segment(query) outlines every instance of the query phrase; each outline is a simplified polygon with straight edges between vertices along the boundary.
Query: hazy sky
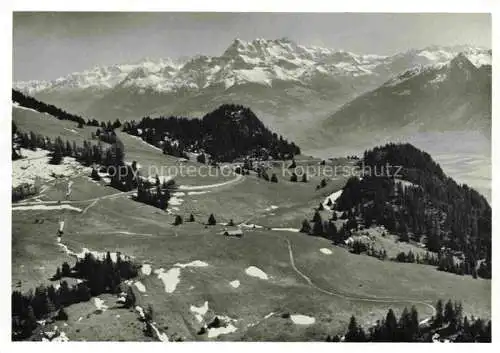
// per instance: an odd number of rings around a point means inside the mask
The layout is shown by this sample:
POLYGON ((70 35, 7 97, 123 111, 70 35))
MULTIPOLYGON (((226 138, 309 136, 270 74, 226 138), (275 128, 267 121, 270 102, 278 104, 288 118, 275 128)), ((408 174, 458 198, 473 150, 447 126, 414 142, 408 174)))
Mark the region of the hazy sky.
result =
POLYGON ((412 48, 419 48, 434 44, 442 45, 469 44, 491 48, 491 16, 487 14, 401 14, 323 13, 318 14, 268 13, 53 13, 18 13, 13 16, 13 80, 53 79, 75 71, 80 71, 94 66, 135 61, 145 57, 153 58, 190 56, 196 54, 220 55, 236 36, 246 41, 258 38, 273 39, 287 37, 303 45, 316 45, 347 50, 359 53, 391 54, 412 48))

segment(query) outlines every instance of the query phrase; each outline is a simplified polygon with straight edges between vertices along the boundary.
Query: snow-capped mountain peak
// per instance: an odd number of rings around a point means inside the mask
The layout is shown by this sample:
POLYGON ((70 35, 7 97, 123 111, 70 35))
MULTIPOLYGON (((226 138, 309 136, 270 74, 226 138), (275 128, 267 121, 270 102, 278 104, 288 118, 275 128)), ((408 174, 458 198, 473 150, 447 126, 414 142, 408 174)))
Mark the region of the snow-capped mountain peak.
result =
POLYGON ((94 67, 88 70, 71 74, 51 81, 31 81, 14 83, 14 87, 29 94, 51 91, 72 90, 109 90, 117 87, 136 88, 140 90, 149 89, 159 92, 171 92, 180 89, 200 90, 215 86, 222 86, 228 89, 236 85, 251 83, 271 87, 275 81, 297 82, 306 86, 314 84, 327 78, 332 80, 347 79, 370 80, 381 84, 388 79, 408 70, 418 71, 428 66, 442 65, 451 61, 461 51, 475 67, 491 63, 491 51, 483 49, 464 46, 448 47, 433 46, 418 50, 412 50, 391 56, 386 56, 371 54, 356 54, 351 52, 314 46, 302 46, 287 38, 273 39, 260 38, 249 41, 236 38, 220 56, 196 56, 181 62, 170 59, 154 59, 146 58, 134 63, 94 67))
POLYGON ((435 46, 436 47, 426 48, 420 51, 415 51, 414 54, 418 57, 424 57, 431 62, 425 65, 421 63, 408 69, 387 81, 383 86, 395 86, 418 75, 426 73, 433 77, 429 82, 434 84, 443 81, 449 75, 465 75, 465 77, 469 77, 480 68, 485 65, 491 65, 491 50, 461 46, 451 47, 455 50, 463 50, 456 52, 435 46))

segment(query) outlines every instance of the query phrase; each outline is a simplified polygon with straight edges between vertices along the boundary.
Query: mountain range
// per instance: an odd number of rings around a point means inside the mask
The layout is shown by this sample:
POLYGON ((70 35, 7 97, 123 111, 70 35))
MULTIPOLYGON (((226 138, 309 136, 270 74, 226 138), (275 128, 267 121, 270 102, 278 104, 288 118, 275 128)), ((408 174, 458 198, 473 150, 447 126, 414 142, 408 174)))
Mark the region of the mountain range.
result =
POLYGON ((360 96, 346 104, 333 114, 325 123, 325 127, 338 133, 347 132, 361 133, 368 131, 372 133, 379 131, 392 132, 402 128, 424 131, 467 130, 481 131, 488 136, 491 129, 491 66, 487 65, 479 66, 474 65, 464 53, 460 53, 447 63, 415 67, 393 78, 374 90, 360 96))
POLYGON ((252 108, 266 124, 304 144, 318 127, 334 127, 333 131, 356 132, 361 128, 431 124, 440 127, 447 124, 434 124, 436 116, 445 116, 446 123, 457 121, 469 128, 487 129, 491 123, 491 112, 486 100, 491 99, 491 50, 466 46, 433 46, 421 49, 414 49, 393 55, 356 54, 348 51, 301 45, 285 38, 275 40, 259 39, 247 42, 236 38, 219 57, 200 55, 182 60, 164 59, 145 59, 135 63, 102 66, 75 73, 50 81, 15 82, 13 87, 34 97, 72 112, 101 120, 129 120, 148 115, 168 115, 199 116, 223 103, 243 104, 252 108), (465 103, 464 97, 472 97, 470 102, 465 103))

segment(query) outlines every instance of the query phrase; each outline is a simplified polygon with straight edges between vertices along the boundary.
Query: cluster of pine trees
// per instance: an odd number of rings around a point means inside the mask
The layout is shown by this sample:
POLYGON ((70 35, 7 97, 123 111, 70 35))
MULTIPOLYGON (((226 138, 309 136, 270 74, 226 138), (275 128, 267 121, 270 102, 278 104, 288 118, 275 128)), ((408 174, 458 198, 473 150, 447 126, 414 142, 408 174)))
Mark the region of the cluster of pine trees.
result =
MULTIPOLYGON (((392 308, 389 310, 385 318, 377 321, 376 325, 371 327, 367 333, 357 322, 356 318, 352 315, 344 339, 347 342, 431 342, 436 337, 447 339, 452 342, 491 342, 491 321, 485 322, 481 319, 472 317, 469 321, 468 316, 463 317, 461 302, 452 303, 450 299, 443 308, 443 303, 440 299, 436 305, 436 315, 430 319, 429 324, 420 324, 419 319, 418 312, 414 306, 409 311, 406 307, 398 320, 392 308)), ((328 336, 327 341, 332 342, 336 342, 340 341, 340 337, 336 336, 332 337, 328 336)))
POLYGON ((37 185, 33 185, 25 183, 22 184, 12 188, 12 202, 16 202, 35 195, 39 193, 39 188, 37 185))
POLYGON ((171 196, 171 190, 175 188, 175 182, 173 179, 165 180, 161 184, 158 176, 156 176, 156 180, 154 184, 147 180, 143 179, 139 179, 137 187, 137 195, 135 199, 140 202, 165 210, 168 206, 168 202, 171 196))
MULTIPOLYGON (((464 262, 463 269, 465 274, 471 274, 480 259, 484 259, 484 273, 491 273, 491 208, 486 200, 479 193, 465 185, 458 185, 453 179, 446 177, 437 163, 426 153, 409 144, 390 144, 366 151, 360 165, 365 169, 382 171, 385 166, 389 165, 402 167, 396 179, 386 168, 385 174, 371 175, 364 175, 362 179, 351 177, 346 184, 341 195, 336 201, 338 211, 356 210, 366 227, 375 224, 383 225, 391 232, 399 234, 401 241, 426 239, 426 248, 432 252, 439 252, 446 249, 464 254, 464 262), (399 178, 411 184, 405 185, 399 178)), ((442 267, 455 273, 456 264, 442 267)))
POLYGON ((276 173, 272 173, 270 178, 266 170, 264 168, 258 167, 257 172, 257 176, 258 178, 262 178, 263 180, 271 182, 278 183, 278 179, 276 173))
POLYGON ((95 119, 89 120, 91 119, 87 120, 87 125, 90 126, 100 127, 103 130, 112 131, 112 130, 120 128, 122 125, 121 121, 117 118, 114 122, 108 121, 107 123, 103 121, 100 122, 95 119))
POLYGON ((84 258, 77 261, 74 267, 70 268, 69 263, 65 263, 57 271, 52 280, 58 280, 64 277, 74 277, 84 281, 70 287, 65 280, 61 281, 57 290, 53 285, 37 287, 34 292, 31 290, 24 294, 19 291, 13 291, 12 296, 12 340, 20 340, 28 338, 37 326, 37 320, 52 318, 57 311, 56 319, 67 317, 63 308, 75 303, 87 301, 92 297, 105 293, 118 293, 120 289, 119 285, 124 280, 136 277, 138 273, 138 266, 127 259, 122 259, 121 254, 117 253, 115 262, 112 261, 110 253, 108 251, 104 260, 96 259, 92 254, 87 253, 84 258))
POLYGON ((118 138, 115 132, 114 127, 108 126, 107 127, 102 129, 98 128, 95 133, 95 137, 104 142, 109 144, 113 144, 117 142, 118 138))
MULTIPOLYGON (((71 142, 67 140, 65 142, 60 136, 54 139, 32 132, 28 133, 22 132, 18 132, 17 137, 15 141, 20 147, 33 150, 39 148, 51 151, 49 163, 54 164, 60 164, 64 157, 72 157, 84 165, 89 166, 96 164, 102 166, 103 170, 111 175, 111 186, 123 191, 129 191, 137 187, 137 163, 133 162, 131 166, 124 163, 125 152, 123 143, 118 139, 112 144, 105 148, 103 143, 93 144, 85 140, 82 146, 77 145, 75 141, 71 142)), ((92 173, 93 178, 98 178, 97 170, 92 173)))
POLYGON ((461 275, 471 275, 475 278, 479 277, 484 278, 491 279, 491 264, 487 264, 485 259, 478 265, 470 268, 470 263, 461 259, 456 259, 450 251, 446 251, 440 252, 435 255, 427 252, 422 257, 417 254, 415 255, 411 250, 406 253, 402 252, 398 253, 396 257, 392 260, 399 262, 410 263, 425 264, 435 266, 441 271, 449 272, 461 275))
POLYGON ((408 252, 399 252, 393 260, 398 262, 409 263, 425 264, 434 266, 438 266, 439 262, 440 254, 436 255, 427 251, 425 253, 422 257, 417 252, 416 255, 413 251, 409 250, 408 252))
MULTIPOLYGON (((97 164, 101 166, 101 171, 107 173, 111 176, 110 186, 122 191, 128 191, 138 188, 136 200, 162 209, 166 209, 170 198, 170 191, 174 188, 175 182, 172 180, 160 184, 158 175, 154 184, 145 179, 140 177, 136 161, 129 165, 125 164, 124 160, 125 154, 123 143, 117 138, 108 148, 104 149, 102 143, 92 145, 89 141, 84 141, 83 146, 77 146, 75 142, 63 141, 59 136, 53 141, 49 138, 33 132, 28 133, 18 132, 16 141, 20 147, 30 149, 42 148, 51 151, 50 163, 61 164, 63 157, 72 157, 83 164, 88 166, 97 164)), ((24 187, 13 189, 13 200, 18 200, 29 196, 33 193, 24 187)), ((93 168, 91 177, 96 180, 100 179, 97 168, 93 168)))
MULTIPOLYGON (((290 178, 290 181, 293 182, 298 182, 298 177, 296 173, 294 172, 293 172, 290 178)), ((309 180, 307 180, 307 176, 304 172, 301 177, 301 182, 305 183, 309 180)))
POLYGON ((119 252, 116 255, 116 262, 111 258, 111 254, 107 251, 105 259, 97 259, 92 253, 87 253, 83 259, 79 259, 71 270, 69 275, 81 279, 86 280, 91 293, 94 296, 104 293, 119 293, 119 286, 122 280, 126 280, 137 276, 139 266, 130 260, 122 258, 119 252))
POLYGON ((324 211, 324 207, 321 203, 315 211, 311 220, 305 219, 303 220, 300 232, 316 236, 323 237, 330 240, 336 245, 345 244, 345 242, 352 234, 352 230, 357 230, 358 226, 353 213, 345 214, 348 219, 338 230, 336 225, 337 217, 336 211, 332 211, 331 217, 328 220, 324 221, 319 211, 324 211))
POLYGON ((386 260, 387 258, 387 253, 385 249, 379 249, 375 248, 372 244, 367 244, 367 243, 360 240, 354 240, 350 246, 350 252, 356 254, 364 254, 377 258, 381 260, 386 260))
POLYGON ((60 136, 53 140, 49 137, 38 134, 32 131, 28 133, 18 131, 15 142, 22 148, 34 150, 38 148, 51 151, 51 158, 50 162, 54 164, 60 164, 63 157, 73 157, 84 165, 101 164, 107 166, 114 166, 123 165, 124 151, 124 146, 119 140, 108 148, 104 149, 103 144, 99 143, 94 145, 90 142, 84 141, 82 146, 77 145, 75 141, 70 142, 69 140, 64 141, 60 136))
POLYGON ((145 141, 153 145, 164 149, 165 153, 181 156, 186 152, 192 152, 197 153, 201 151, 208 154, 216 162, 230 162, 238 158, 247 157, 266 159, 270 157, 274 159, 288 159, 300 153, 300 149, 292 142, 290 143, 268 129, 264 125, 250 109, 239 105, 226 104, 207 114, 203 118, 165 117, 154 118, 146 117, 139 122, 127 122, 123 124, 123 131, 136 136, 140 136, 145 141))
POLYGON ((324 177, 320 182, 321 183, 316 186, 316 190, 319 190, 327 186, 327 181, 324 177))
MULTIPOLYGON (((347 239, 352 235, 354 231, 358 230, 358 222, 356 221, 355 212, 350 211, 344 212, 340 218, 346 220, 338 230, 336 224, 337 218, 337 214, 335 210, 333 210, 332 215, 327 221, 323 221, 320 211, 325 209, 322 203, 320 204, 311 220, 303 220, 300 232, 315 236, 323 237, 331 241, 336 245, 340 245, 344 246, 347 239)), ((364 254, 383 260, 387 259, 387 254, 385 249, 378 249, 371 245, 359 240, 354 240, 349 246, 351 252, 355 254, 364 254)), ((334 206, 330 199, 327 206, 334 206)))

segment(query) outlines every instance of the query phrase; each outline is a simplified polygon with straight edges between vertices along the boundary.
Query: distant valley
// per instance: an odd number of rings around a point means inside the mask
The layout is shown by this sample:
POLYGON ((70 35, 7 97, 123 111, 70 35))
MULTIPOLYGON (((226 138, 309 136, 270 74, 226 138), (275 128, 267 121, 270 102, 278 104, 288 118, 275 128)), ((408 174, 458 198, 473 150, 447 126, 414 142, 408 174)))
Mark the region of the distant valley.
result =
POLYGON ((43 341, 213 341, 491 342, 491 50, 467 46, 434 46, 383 56, 301 45, 286 39, 234 40, 220 56, 201 55, 181 60, 161 59, 98 67, 49 81, 14 82, 12 96, 12 339, 43 341), (388 163, 401 166, 402 175, 355 175, 364 163, 375 169, 388 163), (323 172, 341 167, 353 175, 328 175, 323 172))

